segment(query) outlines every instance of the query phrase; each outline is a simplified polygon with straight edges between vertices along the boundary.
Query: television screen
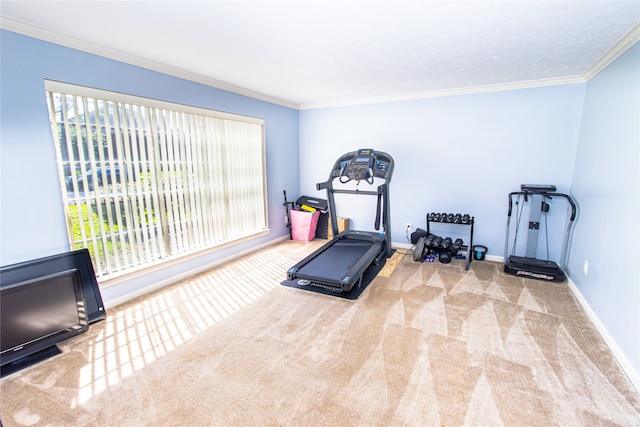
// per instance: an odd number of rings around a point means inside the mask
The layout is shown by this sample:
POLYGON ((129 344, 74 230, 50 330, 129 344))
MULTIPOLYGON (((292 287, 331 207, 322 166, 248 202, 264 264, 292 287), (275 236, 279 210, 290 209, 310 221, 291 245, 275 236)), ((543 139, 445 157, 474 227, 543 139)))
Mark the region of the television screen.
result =
POLYGON ((80 274, 76 268, 6 286, 0 289, 0 364, 3 366, 43 351, 61 341, 87 331, 88 323, 80 274))
POLYGON ((4 288, 13 284, 46 276, 73 269, 78 270, 86 303, 86 311, 90 324, 105 318, 106 313, 88 249, 81 249, 60 254, 0 267, 0 288, 4 288))

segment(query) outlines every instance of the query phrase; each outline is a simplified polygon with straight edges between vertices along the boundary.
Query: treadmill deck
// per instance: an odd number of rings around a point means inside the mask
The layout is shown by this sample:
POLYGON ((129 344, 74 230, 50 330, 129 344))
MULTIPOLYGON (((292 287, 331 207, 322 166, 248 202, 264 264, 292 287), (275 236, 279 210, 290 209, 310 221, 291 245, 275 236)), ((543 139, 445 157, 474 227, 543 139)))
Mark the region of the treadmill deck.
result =
POLYGON ((369 266, 374 263, 379 256, 384 256, 385 244, 384 238, 379 233, 357 232, 349 231, 337 236, 332 240, 298 263, 287 272, 288 280, 303 279, 325 286, 330 286, 338 288, 342 291, 347 292, 354 286, 358 284, 362 276, 369 266))

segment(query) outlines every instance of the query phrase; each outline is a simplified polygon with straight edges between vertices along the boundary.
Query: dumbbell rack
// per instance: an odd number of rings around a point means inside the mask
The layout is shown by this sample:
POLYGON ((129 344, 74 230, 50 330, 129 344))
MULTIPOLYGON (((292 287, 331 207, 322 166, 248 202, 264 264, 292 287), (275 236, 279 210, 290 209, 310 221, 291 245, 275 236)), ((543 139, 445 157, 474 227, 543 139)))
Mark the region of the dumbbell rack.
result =
MULTIPOLYGON (((431 234, 431 230, 430 223, 442 223, 456 225, 469 226, 469 236, 468 245, 463 245, 461 249, 466 251, 466 261, 465 270, 468 270, 473 256, 472 252, 473 248, 473 239, 474 217, 471 215, 467 223, 447 221, 448 216, 447 215, 444 221, 441 219, 437 221, 433 219, 430 219, 431 214, 427 213, 426 218, 426 230, 428 235, 431 234)), ((441 218, 443 217, 438 214, 441 218)), ((433 213, 434 216, 436 213, 433 213)))

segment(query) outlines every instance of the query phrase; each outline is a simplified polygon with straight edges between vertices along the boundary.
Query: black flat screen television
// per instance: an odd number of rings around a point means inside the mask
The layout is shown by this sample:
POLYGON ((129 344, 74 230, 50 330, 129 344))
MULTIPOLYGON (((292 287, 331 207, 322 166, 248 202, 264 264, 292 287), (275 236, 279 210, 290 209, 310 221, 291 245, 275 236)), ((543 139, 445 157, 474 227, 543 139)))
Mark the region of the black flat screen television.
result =
POLYGON ((87 331, 89 326, 85 304, 81 275, 78 269, 70 269, 6 285, 0 288, 0 375, 4 376, 59 353, 61 353, 55 344, 87 331))
POLYGON ((78 270, 86 303, 86 310, 89 324, 106 318, 106 312, 88 249, 81 249, 37 259, 0 267, 0 289, 13 284, 46 276, 73 269, 78 270))

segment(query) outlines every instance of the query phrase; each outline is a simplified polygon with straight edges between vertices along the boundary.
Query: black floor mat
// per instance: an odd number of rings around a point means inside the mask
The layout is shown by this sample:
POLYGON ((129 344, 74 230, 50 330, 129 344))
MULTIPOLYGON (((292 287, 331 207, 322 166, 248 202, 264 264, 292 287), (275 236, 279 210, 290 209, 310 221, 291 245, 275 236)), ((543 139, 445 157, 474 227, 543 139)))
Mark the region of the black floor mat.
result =
POLYGON ((281 285, 294 288, 301 289, 314 292, 338 297, 353 300, 357 299, 367 287, 380 271, 384 267, 386 259, 385 259, 378 265, 371 264, 363 274, 363 275, 360 287, 355 286, 348 292, 342 292, 339 288, 318 284, 319 285, 307 284, 299 284, 300 279, 288 280, 281 282, 281 285))

